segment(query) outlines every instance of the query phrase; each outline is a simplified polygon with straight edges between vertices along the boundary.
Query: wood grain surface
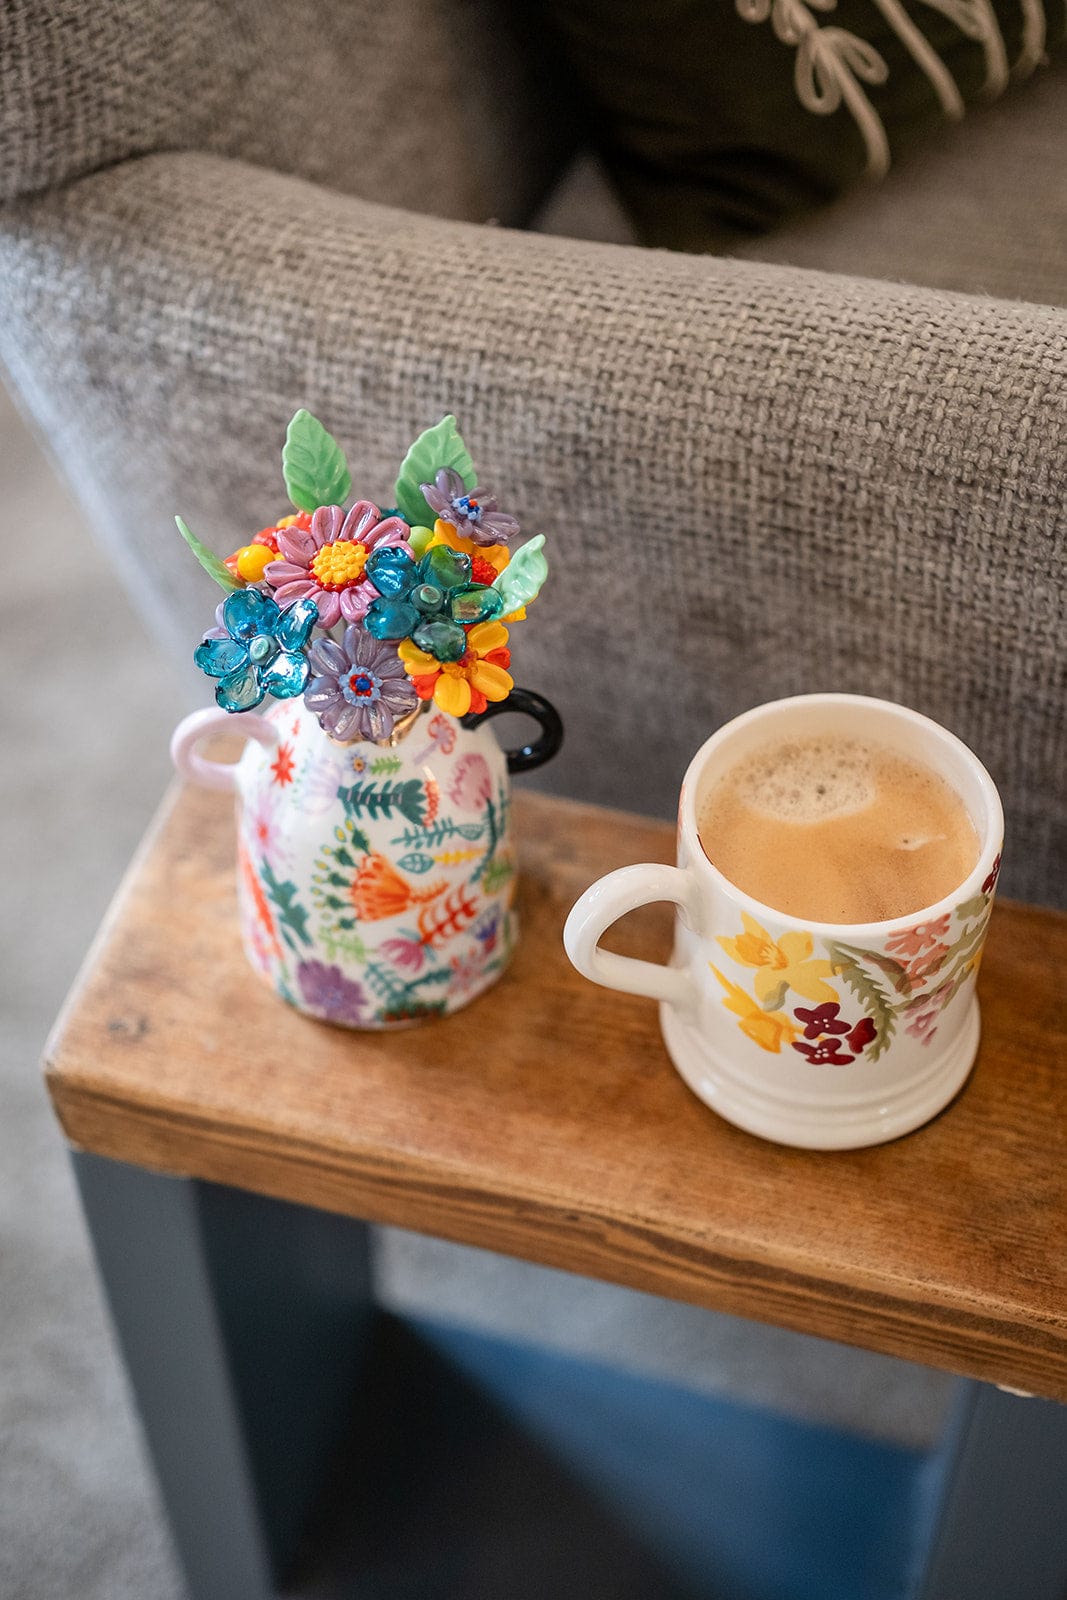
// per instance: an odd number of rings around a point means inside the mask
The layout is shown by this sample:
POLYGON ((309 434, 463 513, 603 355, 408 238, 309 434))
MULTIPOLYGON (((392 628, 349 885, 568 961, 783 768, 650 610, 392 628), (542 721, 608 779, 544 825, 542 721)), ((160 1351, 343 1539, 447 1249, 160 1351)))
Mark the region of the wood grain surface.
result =
MULTIPOLYGON (((784 1149, 736 1130, 703 1106, 675 1073, 660 1041, 654 1005, 593 987, 570 968, 559 938, 567 909, 593 878, 628 861, 673 859, 673 831, 662 823, 526 794, 515 807, 522 852, 522 940, 513 967, 496 988, 455 1017, 384 1035, 349 1033, 306 1019, 266 992, 241 955, 236 922, 232 818, 224 795, 177 790, 144 843, 54 1031, 45 1066, 61 1126, 75 1146, 167 1173, 196 1176, 483 1247, 1067 1400, 1067 1078, 1064 1071, 1067 916, 1014 904, 996 907, 982 975, 983 1041, 975 1071, 959 1098, 927 1128, 877 1149, 827 1154, 784 1149)), ((613 948, 662 960, 668 952, 671 913, 662 906, 633 914, 614 933, 613 948)))

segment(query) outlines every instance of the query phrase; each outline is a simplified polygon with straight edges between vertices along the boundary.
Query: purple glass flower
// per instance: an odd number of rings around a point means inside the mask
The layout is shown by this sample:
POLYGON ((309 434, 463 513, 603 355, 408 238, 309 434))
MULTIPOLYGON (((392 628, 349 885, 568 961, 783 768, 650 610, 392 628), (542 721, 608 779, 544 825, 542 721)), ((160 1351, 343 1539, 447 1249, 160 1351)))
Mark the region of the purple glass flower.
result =
POLYGON ((345 977, 337 965, 328 966, 319 960, 302 961, 297 970, 297 977, 304 1003, 327 1020, 357 1026, 362 1023, 366 1000, 361 985, 345 977))
POLYGON ((516 518, 498 509, 496 498, 488 489, 476 488, 467 491, 459 474, 453 469, 445 467, 437 471, 434 484, 424 483, 420 485, 423 495, 437 516, 478 545, 487 546, 507 543, 519 533, 519 524, 516 518))
POLYGON ((317 716, 323 731, 340 742, 386 738, 392 732, 395 720, 418 705, 417 693, 397 654, 396 645, 382 644, 370 636, 359 624, 349 624, 341 644, 329 638, 317 638, 307 654, 314 676, 305 689, 304 704, 317 716))
POLYGON ((338 506, 322 506, 314 512, 308 531, 295 526, 279 529, 278 544, 282 559, 268 563, 264 572, 265 581, 275 590, 275 599, 284 610, 301 598, 312 598, 318 606, 320 627, 330 629, 339 621, 352 622, 360 620, 379 593, 364 572, 367 556, 376 547, 392 545, 407 548, 408 526, 399 515, 382 519, 380 509, 369 501, 358 501, 347 514, 338 506))

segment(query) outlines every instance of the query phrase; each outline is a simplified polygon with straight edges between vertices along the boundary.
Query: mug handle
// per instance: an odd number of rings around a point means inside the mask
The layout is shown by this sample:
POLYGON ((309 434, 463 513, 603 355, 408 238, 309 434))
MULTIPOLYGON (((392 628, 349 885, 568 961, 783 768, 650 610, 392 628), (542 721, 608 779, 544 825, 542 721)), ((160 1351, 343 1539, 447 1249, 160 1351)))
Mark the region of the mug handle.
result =
POLYGON ((538 694, 517 687, 512 689, 505 700, 489 703, 484 711, 461 718, 464 728, 473 730, 496 716, 510 711, 528 714, 540 724, 542 734, 536 741, 506 752, 507 769, 509 773, 531 770, 553 758, 561 748, 564 732, 561 718, 551 703, 538 694))
POLYGON ((276 746, 279 736, 276 726, 255 712, 231 713, 211 708, 189 714, 176 728, 171 738, 170 749, 171 758, 178 772, 189 781, 206 788, 233 791, 236 787, 237 762, 220 762, 203 757, 198 753, 197 746, 201 740, 212 734, 237 732, 267 747, 276 746))
POLYGON ((564 927, 563 942, 572 964, 588 979, 603 986, 674 1005, 687 1012, 695 1009, 698 992, 691 976, 681 969, 600 950, 599 940, 610 925, 626 913, 646 904, 664 900, 677 906, 691 927, 699 924, 698 886, 690 875, 678 867, 649 863, 624 867, 606 875, 586 890, 571 910, 564 927))

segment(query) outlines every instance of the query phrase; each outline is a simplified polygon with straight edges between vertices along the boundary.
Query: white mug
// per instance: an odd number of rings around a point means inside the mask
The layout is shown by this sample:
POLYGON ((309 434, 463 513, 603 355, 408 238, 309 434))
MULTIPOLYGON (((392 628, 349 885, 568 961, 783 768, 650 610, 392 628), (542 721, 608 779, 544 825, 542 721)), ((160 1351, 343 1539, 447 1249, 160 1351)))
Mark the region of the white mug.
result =
POLYGON ((999 869, 1004 820, 997 790, 982 764, 958 738, 915 711, 876 699, 841 693, 788 698, 758 707, 721 727, 695 754, 682 783, 678 819, 677 866, 646 864, 623 867, 596 882, 577 902, 567 920, 563 941, 575 967, 596 984, 658 1000, 664 1042, 675 1065, 692 1090, 724 1119, 780 1144, 819 1149, 855 1148, 891 1140, 924 1124, 952 1100, 970 1073, 978 1047, 979 1017, 975 983, 999 869), (976 864, 964 882, 940 901, 908 916, 865 924, 831 924, 798 919, 759 902, 733 885, 709 860, 699 841, 697 821, 712 784, 756 750, 776 741, 829 734, 870 741, 935 770, 964 802, 981 846, 976 864), (659 899, 678 906, 673 956, 668 967, 599 950, 598 939, 619 916, 659 899))

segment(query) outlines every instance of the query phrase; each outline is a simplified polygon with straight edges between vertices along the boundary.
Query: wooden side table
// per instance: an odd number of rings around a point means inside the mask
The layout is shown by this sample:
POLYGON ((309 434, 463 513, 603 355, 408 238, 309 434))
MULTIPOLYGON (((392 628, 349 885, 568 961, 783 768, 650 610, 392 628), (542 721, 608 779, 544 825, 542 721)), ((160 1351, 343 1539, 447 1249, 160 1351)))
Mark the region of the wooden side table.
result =
MULTIPOLYGON (((518 1600, 527 1594, 851 1598, 914 1594, 925 1600, 1062 1600, 1067 1583, 1067 1136, 1066 917, 1006 903, 993 916, 982 983, 984 1044, 970 1084, 934 1124, 894 1144, 832 1155, 773 1147, 722 1122, 691 1095, 664 1054, 653 1005, 593 988, 570 969, 559 938, 567 908, 593 877, 631 860, 671 860, 674 835, 664 824, 530 795, 520 797, 523 939, 512 970, 494 990, 456 1017, 390 1035, 348 1034, 307 1020, 264 993, 239 952, 233 889, 233 823, 218 796, 176 790, 140 851, 52 1036, 47 1086, 74 1156, 94 1246, 194 1600, 267 1600, 296 1549, 312 1594, 328 1592, 299 1536, 314 1501, 323 1530, 322 1463, 346 1459, 364 1505, 384 1506, 382 1476, 422 1497, 401 1530, 405 1557, 384 1555, 380 1532, 349 1523, 349 1593, 518 1600), (951 1438, 930 1460, 742 1413, 735 1437, 726 1405, 569 1367, 559 1359, 399 1326, 375 1313, 365 1223, 393 1224, 945 1368, 966 1377, 951 1438), (497 1481, 473 1499, 506 1481, 522 1446, 432 1440, 443 1402, 426 1373, 464 1367, 469 1406, 520 1412, 596 1481, 592 1542, 617 1553, 633 1531, 674 1530, 675 1546, 628 1587, 606 1586, 573 1543, 566 1573, 545 1577, 516 1521, 501 1523, 499 1568, 440 1544, 486 1461, 497 1481), (418 1580, 405 1565, 431 1517, 439 1519, 418 1580)), ((663 958, 670 938, 667 911, 636 912, 614 935, 623 953, 663 958)), ((541 1477, 541 1516, 558 1504, 541 1477)))

